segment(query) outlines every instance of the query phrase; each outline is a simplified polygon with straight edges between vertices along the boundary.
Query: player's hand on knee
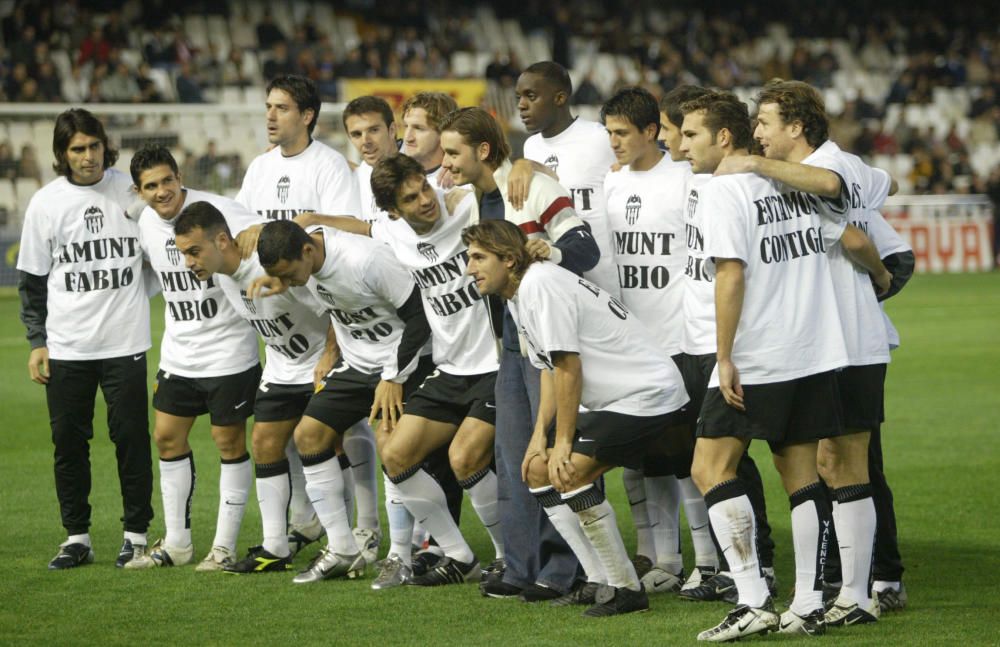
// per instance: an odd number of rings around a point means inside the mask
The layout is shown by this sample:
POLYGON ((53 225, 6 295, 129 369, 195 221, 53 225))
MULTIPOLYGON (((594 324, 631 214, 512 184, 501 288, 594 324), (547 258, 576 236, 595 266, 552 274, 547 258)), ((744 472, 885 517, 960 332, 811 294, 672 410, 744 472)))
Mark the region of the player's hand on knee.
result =
POLYGON ((32 350, 29 356, 28 366, 30 379, 39 384, 48 384, 50 374, 49 363, 49 355, 47 347, 40 347, 32 350))
POLYGON ((563 492, 567 491, 571 488, 575 481, 576 471, 571 459, 572 449, 571 445, 565 445, 557 444, 549 451, 549 458, 548 467, 550 480, 553 485, 558 491, 563 492))
POLYGON ((546 448, 533 448, 529 446, 522 463, 521 474, 523 482, 528 483, 531 470, 531 465, 534 460, 541 460, 544 464, 548 459, 546 448))
POLYGON ((720 390, 727 404, 741 411, 745 411, 744 398, 744 394, 740 382, 738 370, 732 362, 733 361, 727 359, 718 361, 718 371, 720 386, 720 390))
POLYGON ((382 423, 388 433, 392 431, 403 412, 403 384, 383 380, 377 385, 369 419, 369 425, 374 427, 380 414, 382 423))

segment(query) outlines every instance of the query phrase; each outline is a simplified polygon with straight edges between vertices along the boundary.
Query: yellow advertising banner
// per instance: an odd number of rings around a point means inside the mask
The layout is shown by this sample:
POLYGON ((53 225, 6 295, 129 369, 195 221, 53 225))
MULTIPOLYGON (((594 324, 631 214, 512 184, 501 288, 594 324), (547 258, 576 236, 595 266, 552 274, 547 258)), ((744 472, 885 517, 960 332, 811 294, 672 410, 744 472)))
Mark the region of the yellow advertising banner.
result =
POLYGON ((372 95, 384 98, 397 114, 405 101, 418 92, 427 91, 443 92, 453 97, 460 107, 480 106, 486 93, 486 84, 485 80, 463 79, 345 79, 341 81, 341 97, 345 103, 361 96, 372 95))

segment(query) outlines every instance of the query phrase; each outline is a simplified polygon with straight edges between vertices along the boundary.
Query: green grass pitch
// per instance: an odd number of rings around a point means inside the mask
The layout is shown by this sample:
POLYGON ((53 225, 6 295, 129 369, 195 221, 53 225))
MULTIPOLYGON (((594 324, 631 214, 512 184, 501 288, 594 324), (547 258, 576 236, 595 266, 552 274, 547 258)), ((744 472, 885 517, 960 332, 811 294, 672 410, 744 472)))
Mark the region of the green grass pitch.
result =
MULTIPOLYGON (((0 298, 0 354, 2 418, 0 434, 0 643, 15 645, 271 644, 278 645, 669 645, 694 643, 695 633, 718 622, 728 610, 723 604, 689 604, 670 596, 653 596, 651 613, 608 619, 581 619, 578 609, 557 609, 481 598, 474 586, 371 592, 368 579, 293 586, 290 573, 247 576, 195 573, 192 567, 140 572, 117 571, 112 564, 120 543, 120 503, 112 449, 100 403, 92 446, 95 564, 66 572, 49 572, 45 567, 63 537, 52 478, 52 454, 43 389, 27 380, 28 349, 18 317, 18 300, 8 292, 0 298)), ((1000 644, 1000 522, 995 508, 1000 487, 1000 376, 1000 273, 977 275, 919 276, 887 308, 902 333, 903 345, 894 355, 887 383, 887 422, 883 430, 888 477, 894 491, 911 608, 884 617, 878 625, 828 632, 825 643, 888 645, 1000 644)), ((207 550, 215 528, 218 464, 204 421, 191 434, 200 474, 192 513, 197 559, 207 550)), ((768 489, 769 512, 775 531, 780 602, 784 601, 794 578, 787 503, 763 445, 753 448, 768 489)), ((489 540, 467 504, 463 519, 464 532, 481 559, 491 557, 489 540)), ((612 472, 608 486, 629 546, 634 542, 619 476, 612 472)), ((259 510, 250 503, 240 539, 240 551, 260 540, 259 510)), ((162 302, 157 300, 154 312, 155 338, 162 329, 162 302)), ((163 534, 160 516, 153 520, 151 539, 163 534)), ((316 550, 310 547, 295 563, 301 567, 316 550)), ((154 490, 154 510, 161 510, 158 483, 154 490)), ((149 362, 151 377, 156 365, 155 348, 149 362)), ((772 636, 766 641, 796 642, 772 636)))

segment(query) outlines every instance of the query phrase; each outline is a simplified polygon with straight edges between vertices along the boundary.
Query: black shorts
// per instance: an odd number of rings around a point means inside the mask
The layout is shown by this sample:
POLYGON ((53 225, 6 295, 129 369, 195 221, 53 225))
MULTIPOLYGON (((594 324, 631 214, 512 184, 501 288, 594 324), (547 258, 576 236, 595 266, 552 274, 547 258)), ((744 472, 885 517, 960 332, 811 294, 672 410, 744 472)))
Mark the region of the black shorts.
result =
POLYGON ((258 386, 254 408, 255 422, 275 422, 296 420, 302 416, 315 390, 313 383, 290 385, 269 383, 262 381, 258 386))
POLYGON ((745 411, 740 411, 726 403, 718 386, 707 390, 697 430, 698 437, 733 437, 748 441, 756 439, 767 441, 773 450, 790 445, 817 441, 824 438, 843 435, 844 429, 836 378, 833 370, 788 381, 764 384, 743 385, 745 411))
MULTIPOLYGON (((303 414, 318 420, 338 433, 342 434, 359 421, 369 417, 376 389, 381 379, 380 373, 370 374, 358 371, 340 360, 325 377, 323 387, 313 394, 303 414)), ((417 367, 403 385, 404 404, 412 393, 435 368, 431 356, 427 355, 420 359, 417 367)))
POLYGON ((496 372, 473 375, 453 375, 437 369, 429 375, 407 401, 406 414, 418 416, 434 421, 460 425, 465 418, 472 417, 486 422, 491 425, 495 425, 496 415, 495 390, 496 372))
POLYGON ((845 429, 851 431, 862 431, 876 432, 884 419, 884 384, 886 373, 886 364, 876 364, 863 366, 849 366, 836 373, 845 429))
MULTIPOLYGON (((684 414, 678 411, 652 416, 638 416, 606 411, 586 411, 578 414, 572 451, 591 457, 604 464, 641 469, 650 452, 659 452, 668 431, 685 424, 684 414)), ((548 429, 548 446, 553 447, 555 439, 555 424, 548 429)))
POLYGON ((212 378, 189 378, 158 370, 154 384, 153 407, 158 411, 179 417, 195 417, 209 413, 212 426, 225 426, 243 422, 253 414, 257 387, 261 377, 262 367, 258 364, 240 373, 212 378))
POLYGON ((695 427, 702 408, 711 375, 717 362, 715 353, 702 355, 692 355, 685 353, 680 353, 671 357, 681 373, 685 388, 690 400, 685 409, 688 415, 688 421, 692 428, 692 434, 695 427))

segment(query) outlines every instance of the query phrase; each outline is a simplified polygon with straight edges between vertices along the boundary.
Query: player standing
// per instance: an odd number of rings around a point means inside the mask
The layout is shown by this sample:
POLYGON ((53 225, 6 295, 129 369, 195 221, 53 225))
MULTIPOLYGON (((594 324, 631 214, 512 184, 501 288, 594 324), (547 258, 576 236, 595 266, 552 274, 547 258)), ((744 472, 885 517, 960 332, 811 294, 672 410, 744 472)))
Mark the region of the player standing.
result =
POLYGON ((111 168, 119 153, 110 147, 103 125, 87 110, 71 109, 57 116, 53 136, 54 167, 59 177, 40 189, 29 202, 22 231, 18 261, 21 315, 31 347, 28 365, 30 379, 45 386, 52 435, 56 492, 67 537, 48 567, 57 571, 90 563, 95 559, 89 534, 91 475, 89 453, 96 393, 99 385, 107 403, 109 434, 115 446, 123 505, 124 539, 115 566, 122 567, 145 554, 147 529, 152 516, 152 474, 147 413, 146 350, 150 347, 149 306, 142 278, 143 270, 137 223, 125 214, 133 198, 128 177, 111 168))
MULTIPOLYGON (((538 405, 540 373, 521 352, 517 331, 509 314, 496 297, 486 298, 492 309, 495 335, 502 338, 502 352, 496 388, 497 414, 495 455, 499 482, 501 524, 506 563, 502 576, 484 581, 483 594, 499 598, 521 596, 526 602, 553 599, 569 592, 574 586, 578 564, 570 548, 547 520, 547 515, 521 480, 520 465, 530 440, 538 405)), ((480 220, 507 220, 519 226, 529 238, 528 249, 535 257, 548 259, 579 274, 596 266, 600 252, 589 230, 574 212, 568 192, 549 176, 535 172, 522 207, 515 207, 510 201, 508 182, 511 174, 510 147, 493 116, 479 108, 463 108, 448 115, 442 127, 443 166, 451 172, 456 185, 471 184, 477 193, 480 220)))
POLYGON ((214 545, 196 570, 219 570, 234 562, 236 544, 251 485, 251 466, 245 440, 245 423, 252 412, 261 370, 255 333, 236 313, 211 276, 202 281, 185 266, 175 241, 174 222, 186 205, 202 201, 211 202, 228 216, 231 230, 239 232, 256 223, 258 218, 237 202, 213 194, 184 188, 175 159, 163 145, 149 145, 136 152, 129 165, 138 195, 148 204, 139 217, 140 245, 158 279, 166 303, 165 326, 153 399, 155 414, 154 438, 160 455, 160 481, 166 533, 143 560, 134 560, 129 569, 189 564, 193 556, 190 511, 195 484, 195 464, 188 436, 197 416, 210 414, 211 432, 222 461, 219 484, 219 507, 214 545))

